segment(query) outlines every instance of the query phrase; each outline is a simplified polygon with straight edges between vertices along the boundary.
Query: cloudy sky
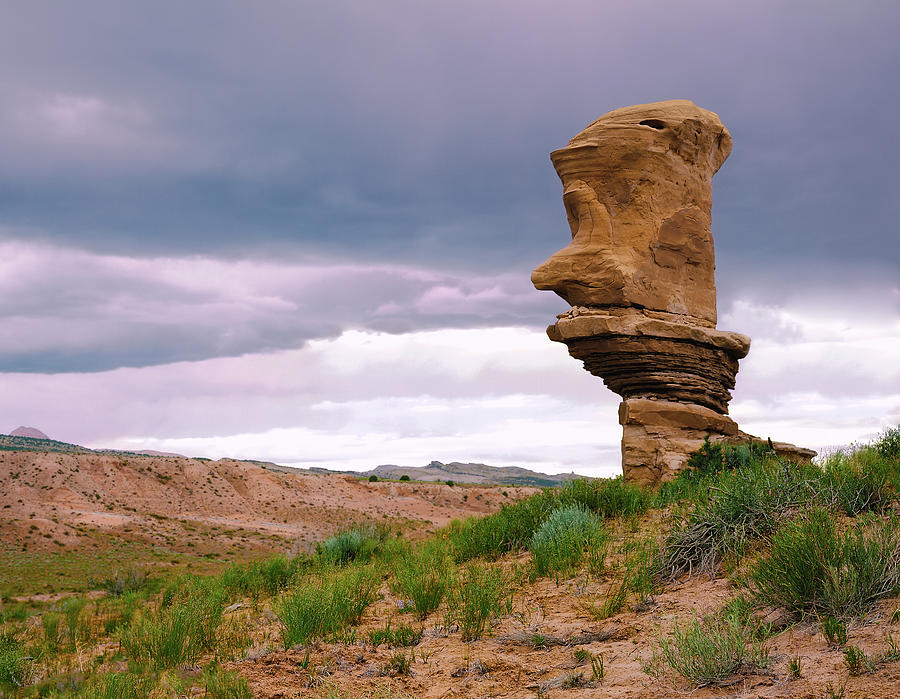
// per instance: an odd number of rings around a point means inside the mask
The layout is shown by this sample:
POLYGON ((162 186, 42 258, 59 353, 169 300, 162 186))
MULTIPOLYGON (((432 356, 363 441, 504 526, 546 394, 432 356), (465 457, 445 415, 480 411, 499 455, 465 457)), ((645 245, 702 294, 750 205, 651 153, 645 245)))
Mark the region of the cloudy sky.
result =
POLYGON ((350 468, 462 460, 609 476, 618 470, 617 398, 543 333, 566 303, 529 285, 530 270, 569 239, 560 185, 547 156, 599 115, 619 106, 684 97, 718 113, 734 137, 734 152, 714 180, 713 230, 716 238, 720 328, 750 334, 754 344, 739 373, 730 412, 748 432, 818 448, 865 440, 900 421, 900 41, 900 5, 892 0, 635 3, 625 0, 273 1, 122 2, 87 0, 77 3, 14 3, 0 10, 0 431, 31 424, 55 438, 96 447, 141 448, 350 468))

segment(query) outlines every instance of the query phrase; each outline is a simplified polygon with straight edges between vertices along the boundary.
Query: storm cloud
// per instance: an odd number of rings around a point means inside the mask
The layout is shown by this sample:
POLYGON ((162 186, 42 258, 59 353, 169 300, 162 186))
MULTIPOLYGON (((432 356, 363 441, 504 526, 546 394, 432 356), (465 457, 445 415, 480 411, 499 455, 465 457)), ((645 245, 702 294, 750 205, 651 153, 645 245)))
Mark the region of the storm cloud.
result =
POLYGON ((111 0, 88 0, 73 5, 22 4, 0 10, 0 232, 0 416, 10 428, 25 421, 72 441, 167 448, 336 464, 454 457, 540 464, 547 468, 611 469, 616 459, 615 397, 541 334, 565 303, 530 287, 529 272, 570 237, 549 153, 610 108, 683 97, 718 113, 734 137, 734 152, 712 182, 720 328, 750 333, 755 343, 740 372, 732 412, 745 429, 815 446, 869 436, 898 417, 900 319, 900 140, 897 136, 900 4, 884 2, 588 2, 417 2, 413 0, 247 3, 208 0, 125 4, 111 0), (343 357, 346 367, 323 363, 319 354, 343 357), (525 361, 535 351, 550 364, 525 361))
POLYGON ((548 5, 513 2, 263 3, 207 2, 130 5, 92 0, 53 8, 32 4, 7 11, 0 26, 0 71, 5 89, 0 116, 0 185, 7 235, 23 234, 126 254, 219 253, 246 256, 325 254, 486 271, 528 269, 566 237, 559 201, 559 185, 546 156, 600 114, 618 106, 683 96, 718 112, 734 134, 735 152, 715 181, 715 226, 721 264, 729 276, 747 263, 900 260, 896 237, 900 193, 893 173, 900 156, 895 121, 899 98, 892 86, 900 63, 900 6, 875 0, 856 3, 599 3, 575 0, 548 5))
POLYGON ((362 329, 395 333, 443 327, 541 326, 565 305, 550 295, 536 296, 526 275, 461 275, 400 265, 326 262, 248 261, 202 257, 133 257, 104 255, 43 245, 0 242, 0 322, 7 331, 0 338, 0 366, 12 372, 50 372, 97 371, 126 366, 138 367, 300 347, 307 340, 336 337, 345 331, 362 329))

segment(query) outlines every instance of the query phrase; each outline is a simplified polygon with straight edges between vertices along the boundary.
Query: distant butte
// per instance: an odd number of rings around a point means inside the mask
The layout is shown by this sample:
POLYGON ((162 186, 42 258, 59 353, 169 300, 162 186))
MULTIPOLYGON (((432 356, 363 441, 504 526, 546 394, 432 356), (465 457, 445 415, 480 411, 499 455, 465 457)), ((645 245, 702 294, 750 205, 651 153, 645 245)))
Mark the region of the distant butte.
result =
POLYGON ((20 426, 8 433, 10 436, 31 438, 36 439, 50 439, 45 433, 33 427, 20 426))

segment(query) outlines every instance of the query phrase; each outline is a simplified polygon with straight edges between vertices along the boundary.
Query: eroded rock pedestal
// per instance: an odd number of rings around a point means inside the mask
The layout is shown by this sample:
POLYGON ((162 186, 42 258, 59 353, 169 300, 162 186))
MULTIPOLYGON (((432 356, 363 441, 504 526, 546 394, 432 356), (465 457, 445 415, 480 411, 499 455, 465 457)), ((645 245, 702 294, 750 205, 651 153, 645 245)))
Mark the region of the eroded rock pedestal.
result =
MULTIPOLYGON (((684 99, 618 109, 601 117, 550 157, 565 188, 563 197, 573 241, 537 268, 531 278, 537 288, 552 290, 574 306, 547 330, 550 339, 567 344, 570 353, 623 399, 618 416, 623 429, 622 454, 624 475, 629 480, 649 484, 674 478, 708 435, 712 441, 744 442, 758 439, 741 432, 727 413, 739 360, 749 352, 750 339, 738 333, 717 330, 713 241, 710 229, 711 179, 731 152, 731 137, 717 116, 684 99)), ((816 452, 778 443, 775 449, 792 459, 811 458, 816 452)))

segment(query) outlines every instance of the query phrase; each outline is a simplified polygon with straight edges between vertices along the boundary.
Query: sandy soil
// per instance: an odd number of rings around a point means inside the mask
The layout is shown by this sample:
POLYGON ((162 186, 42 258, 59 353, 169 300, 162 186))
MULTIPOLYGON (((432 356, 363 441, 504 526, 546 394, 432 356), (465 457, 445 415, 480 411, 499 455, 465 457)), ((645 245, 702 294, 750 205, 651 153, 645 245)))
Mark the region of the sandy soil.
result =
MULTIPOLYGON (((885 662, 866 675, 849 677, 841 648, 829 646, 815 623, 796 623, 766 642, 770 661, 762 669, 747 669, 721 687, 695 688, 671 671, 657 679, 645 673, 661 634, 670 632, 675 621, 685 622, 723 606, 738 593, 727 580, 697 577, 670 586, 642 610, 628 609, 609 619, 597 622, 587 610, 602 598, 612 580, 570 580, 559 585, 545 579, 520 588, 515 596, 513 613, 500 620, 489 636, 466 644, 455 629, 445 629, 439 612, 423 621, 423 640, 412 650, 416 656, 409 676, 391 676, 387 669, 392 655, 405 649, 375 648, 365 641, 369 629, 385 627, 385 622, 419 624, 411 615, 399 612, 399 601, 384 587, 382 600, 368 612, 354 645, 317 644, 308 650, 268 650, 279 642, 276 622, 266 628, 258 649, 228 667, 248 679, 255 696, 263 698, 412 696, 433 699, 448 697, 726 697, 827 697, 829 685, 837 697, 843 687, 846 697, 900 697, 900 662, 885 662), (601 681, 592 681, 591 664, 574 659, 577 648, 603 657, 605 675, 601 681), (801 678, 791 679, 787 665, 792 658, 801 658, 801 678), (534 648, 534 633, 547 640, 546 648, 534 648)), ((872 657, 886 650, 886 633, 900 637, 900 623, 890 621, 897 600, 881 603, 865 622, 850 626, 850 644, 858 645, 872 657)), ((524 564, 528 557, 520 556, 514 564, 524 564)))

